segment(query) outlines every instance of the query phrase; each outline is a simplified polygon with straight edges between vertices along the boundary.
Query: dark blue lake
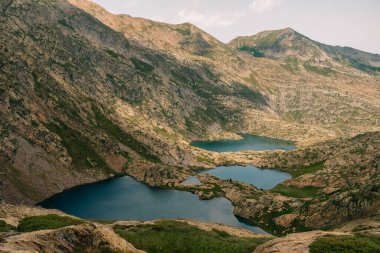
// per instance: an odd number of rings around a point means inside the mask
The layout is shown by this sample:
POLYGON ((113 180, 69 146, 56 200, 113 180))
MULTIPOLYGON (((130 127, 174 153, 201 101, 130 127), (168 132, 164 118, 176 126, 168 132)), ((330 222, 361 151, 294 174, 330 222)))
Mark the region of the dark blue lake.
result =
POLYGON ((203 174, 211 174, 219 178, 227 180, 231 179, 254 185, 258 188, 264 189, 266 190, 271 189, 279 183, 291 178, 290 174, 276 170, 270 169, 261 169, 251 165, 249 166, 223 166, 200 173, 203 174))
MULTIPOLYGON (((187 192, 165 189, 151 188, 127 176, 73 188, 56 195, 39 204, 46 208, 52 208, 61 210, 69 214, 85 219, 112 220, 149 220, 163 218, 190 218, 208 222, 225 224, 247 229, 259 233, 265 233, 262 229, 247 224, 237 219, 233 214, 233 206, 226 198, 217 198, 210 200, 199 200, 197 195, 187 192)), ((219 167, 206 172, 224 179, 233 179, 252 184, 259 188, 268 189, 289 178, 289 174, 274 170, 256 168, 252 166, 231 166, 229 167, 219 167)), ((209 150, 221 152, 248 150, 265 150, 282 149, 291 150, 296 148, 292 142, 263 137, 242 134, 244 139, 231 141, 195 142, 191 143, 195 146, 209 150)), ((188 184, 200 183, 198 179, 191 177, 183 183, 188 184)))
POLYGON ((284 150, 296 150, 294 142, 290 141, 273 138, 260 136, 256 136, 248 134, 239 134, 244 138, 239 140, 229 140, 207 141, 192 141, 191 145, 199 148, 211 151, 220 152, 234 152, 252 150, 256 151, 265 150, 273 150, 277 149, 284 150))
POLYGON ((58 209, 75 216, 85 219, 116 220, 149 220, 161 218, 190 218, 208 222, 225 224, 247 229, 259 233, 265 233, 262 229, 247 224, 238 220, 233 214, 233 207, 227 199, 223 198, 218 198, 210 200, 199 200, 197 195, 187 192, 165 189, 151 188, 137 181, 130 177, 126 176, 105 181, 73 188, 58 194, 40 203, 41 207, 58 209))

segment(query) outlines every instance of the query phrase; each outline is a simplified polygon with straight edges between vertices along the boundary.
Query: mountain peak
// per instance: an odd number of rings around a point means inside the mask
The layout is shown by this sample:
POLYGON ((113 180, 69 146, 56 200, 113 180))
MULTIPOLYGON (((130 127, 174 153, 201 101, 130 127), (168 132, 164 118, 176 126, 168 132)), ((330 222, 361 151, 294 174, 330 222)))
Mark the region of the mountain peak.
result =
POLYGON ((313 41, 289 27, 283 29, 264 31, 252 36, 242 37, 238 37, 230 42, 229 45, 238 50, 247 52, 256 57, 283 58, 282 57, 290 55, 294 55, 304 57, 310 57, 316 54, 319 55, 318 51, 313 41))

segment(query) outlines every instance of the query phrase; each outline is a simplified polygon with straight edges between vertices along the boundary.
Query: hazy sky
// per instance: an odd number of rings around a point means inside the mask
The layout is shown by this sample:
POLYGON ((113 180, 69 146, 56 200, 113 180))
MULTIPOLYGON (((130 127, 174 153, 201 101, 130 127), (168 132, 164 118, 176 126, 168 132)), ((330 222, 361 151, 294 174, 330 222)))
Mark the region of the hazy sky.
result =
POLYGON ((290 27, 307 36, 320 42, 332 45, 349 46, 368 52, 380 54, 380 0, 92 0, 113 13, 122 13, 169 23, 176 23, 191 22, 214 36, 223 42, 227 42, 239 35, 252 35, 261 31, 290 27))

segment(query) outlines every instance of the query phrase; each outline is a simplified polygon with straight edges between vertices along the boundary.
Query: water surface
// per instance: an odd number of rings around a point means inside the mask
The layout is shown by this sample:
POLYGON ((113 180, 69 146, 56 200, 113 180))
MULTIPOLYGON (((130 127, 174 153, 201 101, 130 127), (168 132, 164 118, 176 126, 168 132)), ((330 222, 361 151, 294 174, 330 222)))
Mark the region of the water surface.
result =
POLYGON ((262 229, 249 225, 238 220, 233 214, 233 207, 227 199, 223 198, 217 198, 210 200, 199 200, 198 196, 192 193, 166 189, 151 188, 137 181, 130 177, 126 176, 92 184, 76 187, 58 194, 39 204, 46 208, 54 208, 84 219, 115 220, 149 220, 161 218, 189 218, 214 223, 221 223, 247 229, 259 233, 265 233, 262 229))
POLYGON ((239 181, 253 185, 260 189, 264 189, 266 190, 271 189, 279 183, 291 178, 291 176, 289 173, 283 172, 277 170, 269 169, 261 169, 254 166, 222 166, 200 173, 203 174, 211 174, 219 178, 227 180, 230 179, 239 181))
POLYGON ((239 140, 229 140, 207 141, 192 141, 191 145, 199 148, 211 151, 220 152, 234 152, 252 150, 256 151, 265 150, 273 150, 277 149, 284 150, 294 150, 295 146, 294 142, 290 141, 260 136, 256 136, 248 134, 239 134, 244 138, 239 140))

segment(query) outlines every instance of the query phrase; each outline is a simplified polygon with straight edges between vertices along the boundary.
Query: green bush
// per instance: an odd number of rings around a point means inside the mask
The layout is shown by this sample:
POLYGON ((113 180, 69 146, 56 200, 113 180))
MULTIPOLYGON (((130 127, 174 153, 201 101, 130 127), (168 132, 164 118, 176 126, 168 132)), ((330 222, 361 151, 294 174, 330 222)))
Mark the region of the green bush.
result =
POLYGON ((293 177, 297 177, 306 174, 313 173, 320 170, 324 168, 324 162, 326 161, 319 161, 321 162, 317 162, 310 165, 295 167, 284 169, 287 172, 291 173, 293 177))
POLYGON ((5 221, 1 220, 0 221, 0 232, 7 232, 15 229, 16 228, 6 223, 5 221))
POLYGON ((138 226, 129 230, 119 229, 115 228, 115 232, 138 248, 146 251, 150 253, 209 253, 217 252, 220 253, 228 253, 232 252, 236 253, 251 252, 259 245, 267 241, 267 238, 247 238, 232 236, 224 232, 215 230, 211 231, 205 231, 182 222, 172 221, 164 221, 151 225, 144 225, 138 226))
POLYGON ((309 197, 316 197, 320 195, 321 195, 320 188, 311 186, 307 186, 302 188, 290 187, 288 187, 282 184, 278 184, 275 188, 272 189, 273 192, 279 193, 285 196, 300 198, 309 197))
POLYGON ((334 70, 329 67, 320 67, 311 65, 307 63, 306 63, 303 65, 306 71, 313 72, 320 75, 326 76, 330 76, 334 74, 335 72, 334 70))
POLYGON ((329 236, 320 238, 314 241, 310 246, 310 252, 313 253, 373 253, 380 252, 380 237, 370 236, 362 236, 356 235, 358 236, 329 236))
POLYGON ((68 226, 81 224, 84 221, 67 216, 63 216, 52 214, 48 214, 50 215, 36 216, 32 216, 23 218, 17 228, 17 231, 22 232, 28 232, 40 230, 51 229, 56 229, 68 226))
POLYGON ((244 52, 246 52, 250 54, 255 57, 265 57, 265 54, 259 50, 255 47, 251 46, 253 47, 246 45, 241 46, 238 50, 244 52))
POLYGON ((138 59, 133 57, 134 58, 130 58, 130 59, 133 64, 135 68, 135 69, 141 73, 149 74, 153 72, 154 70, 154 66, 151 65, 138 59))

